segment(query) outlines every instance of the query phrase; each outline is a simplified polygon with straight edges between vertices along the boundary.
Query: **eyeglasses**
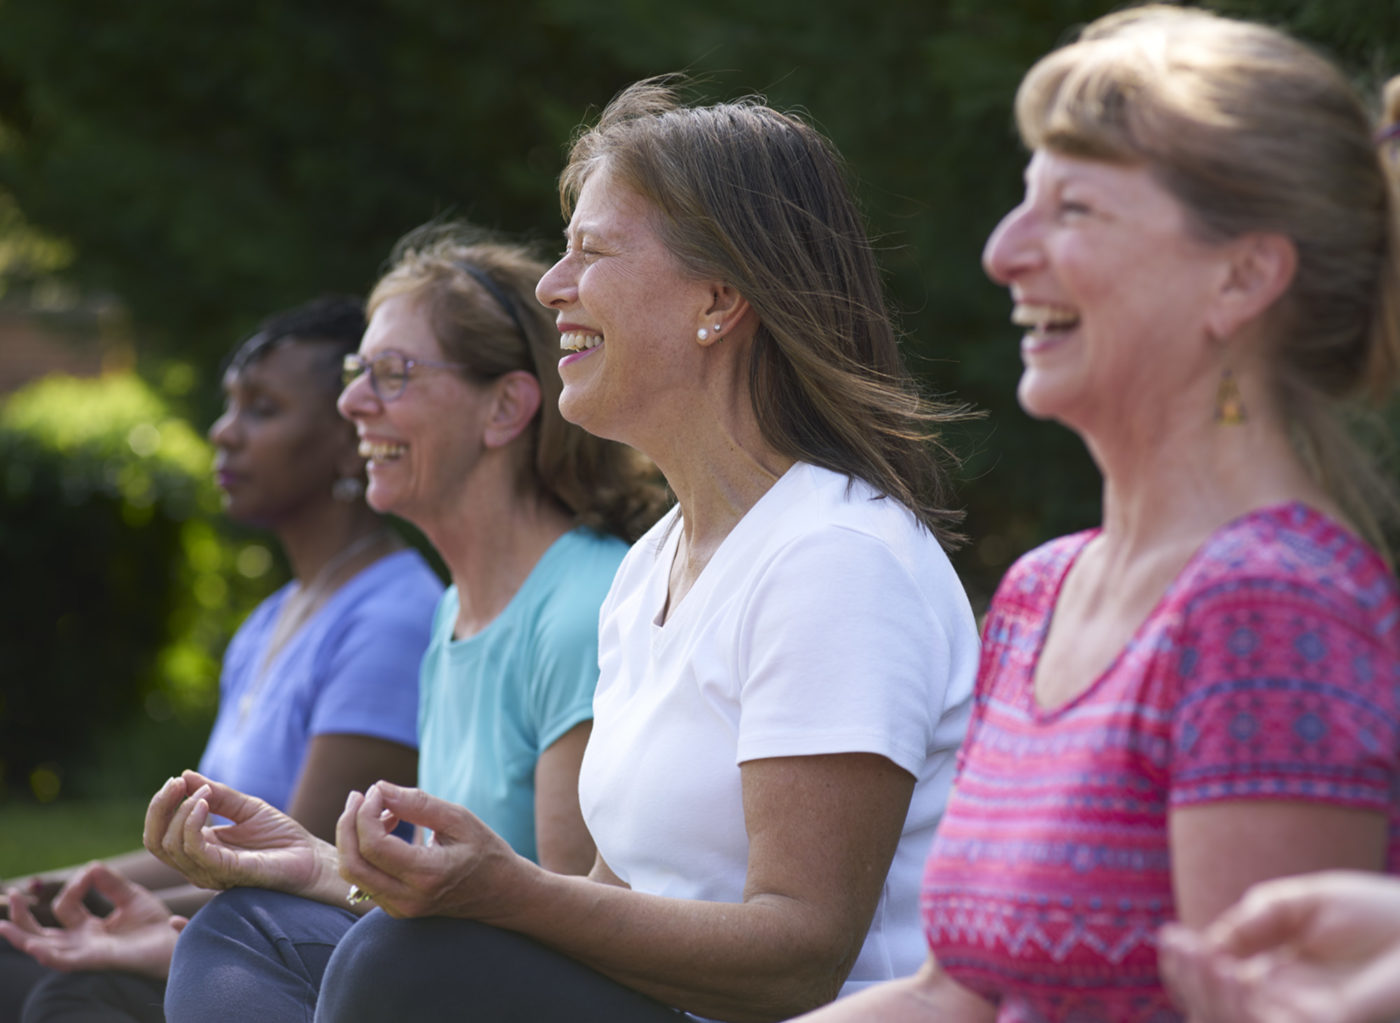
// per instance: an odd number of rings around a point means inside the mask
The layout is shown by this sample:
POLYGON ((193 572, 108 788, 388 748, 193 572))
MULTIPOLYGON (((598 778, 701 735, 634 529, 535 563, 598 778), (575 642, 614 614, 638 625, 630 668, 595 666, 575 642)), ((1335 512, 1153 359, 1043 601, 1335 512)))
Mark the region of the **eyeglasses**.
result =
POLYGON ((382 402, 392 402, 402 395, 413 370, 417 368, 467 370, 464 364, 411 358, 398 351, 386 350, 368 359, 357 353, 345 354, 342 365, 342 383, 347 387, 362 374, 368 371, 371 389, 382 402))

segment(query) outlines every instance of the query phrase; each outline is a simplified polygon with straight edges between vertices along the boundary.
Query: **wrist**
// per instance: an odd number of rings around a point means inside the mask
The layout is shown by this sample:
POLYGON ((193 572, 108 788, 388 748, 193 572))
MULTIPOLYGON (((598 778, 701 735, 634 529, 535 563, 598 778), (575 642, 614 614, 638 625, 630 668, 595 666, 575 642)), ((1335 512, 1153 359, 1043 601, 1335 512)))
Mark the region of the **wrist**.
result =
POLYGON ((315 839, 313 849, 314 863, 312 879, 305 890, 289 892, 292 894, 343 907, 347 905, 346 898, 350 891, 352 885, 340 876, 338 855, 334 846, 320 839, 315 839))

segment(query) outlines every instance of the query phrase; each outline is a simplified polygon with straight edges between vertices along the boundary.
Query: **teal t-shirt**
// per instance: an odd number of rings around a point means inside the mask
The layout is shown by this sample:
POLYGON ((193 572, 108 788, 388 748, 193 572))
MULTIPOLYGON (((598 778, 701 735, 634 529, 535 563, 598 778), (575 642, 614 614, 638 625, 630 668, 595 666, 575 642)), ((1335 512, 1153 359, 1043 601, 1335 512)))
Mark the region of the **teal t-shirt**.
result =
POLYGON ((521 854, 537 861, 534 808, 534 770, 541 753, 573 727, 592 718, 592 699, 598 676, 597 646, 599 609, 627 547, 623 541, 579 527, 560 537, 545 553, 502 613, 481 632, 462 641, 451 638, 459 607, 456 586, 446 589, 435 613, 432 639, 421 664, 419 711, 419 785, 429 793, 467 807, 521 854))

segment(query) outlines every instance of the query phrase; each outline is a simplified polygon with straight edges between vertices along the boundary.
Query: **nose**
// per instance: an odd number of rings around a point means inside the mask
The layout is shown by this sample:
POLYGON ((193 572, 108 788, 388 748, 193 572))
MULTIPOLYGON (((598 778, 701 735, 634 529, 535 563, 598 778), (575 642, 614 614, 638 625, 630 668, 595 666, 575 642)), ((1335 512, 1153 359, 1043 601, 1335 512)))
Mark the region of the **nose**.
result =
POLYGON ((208 431, 208 438, 215 447, 222 448, 232 447, 236 442, 236 428, 237 418, 232 408, 223 412, 211 425, 208 431))
POLYGON ((353 422, 378 410, 381 404, 371 385, 370 372, 366 369, 344 387, 336 403, 337 410, 343 418, 353 422))
POLYGON ((988 238, 982 254, 983 269, 991 279, 1002 285, 1009 285, 1016 277, 1037 265, 1041 257, 1036 218, 1028 202, 1023 202, 1004 216, 988 238))
POLYGON ((577 293, 577 280, 571 264, 570 256, 566 253, 542 276, 535 289, 535 294, 538 301, 547 308, 557 309, 574 301, 577 293))

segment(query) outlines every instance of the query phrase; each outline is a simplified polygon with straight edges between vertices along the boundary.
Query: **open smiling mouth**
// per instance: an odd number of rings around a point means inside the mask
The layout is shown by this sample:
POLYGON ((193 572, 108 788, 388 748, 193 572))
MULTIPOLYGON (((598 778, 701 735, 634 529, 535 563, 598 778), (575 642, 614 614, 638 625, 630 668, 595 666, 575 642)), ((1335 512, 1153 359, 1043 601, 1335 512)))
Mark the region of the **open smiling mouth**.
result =
POLYGON ((384 462, 399 459, 406 451, 406 445, 383 442, 374 442, 361 439, 358 448, 358 452, 360 456, 374 462, 384 462))
POLYGON ((602 335, 581 331, 569 331, 561 334, 561 349, 572 352, 579 352, 594 348, 600 345, 603 340, 602 335))
POLYGON ((1070 331, 1079 325, 1079 315, 1066 307, 1025 303, 1019 303, 1013 309, 1011 318, 1014 325, 1033 329, 1038 334, 1048 335, 1070 331))

